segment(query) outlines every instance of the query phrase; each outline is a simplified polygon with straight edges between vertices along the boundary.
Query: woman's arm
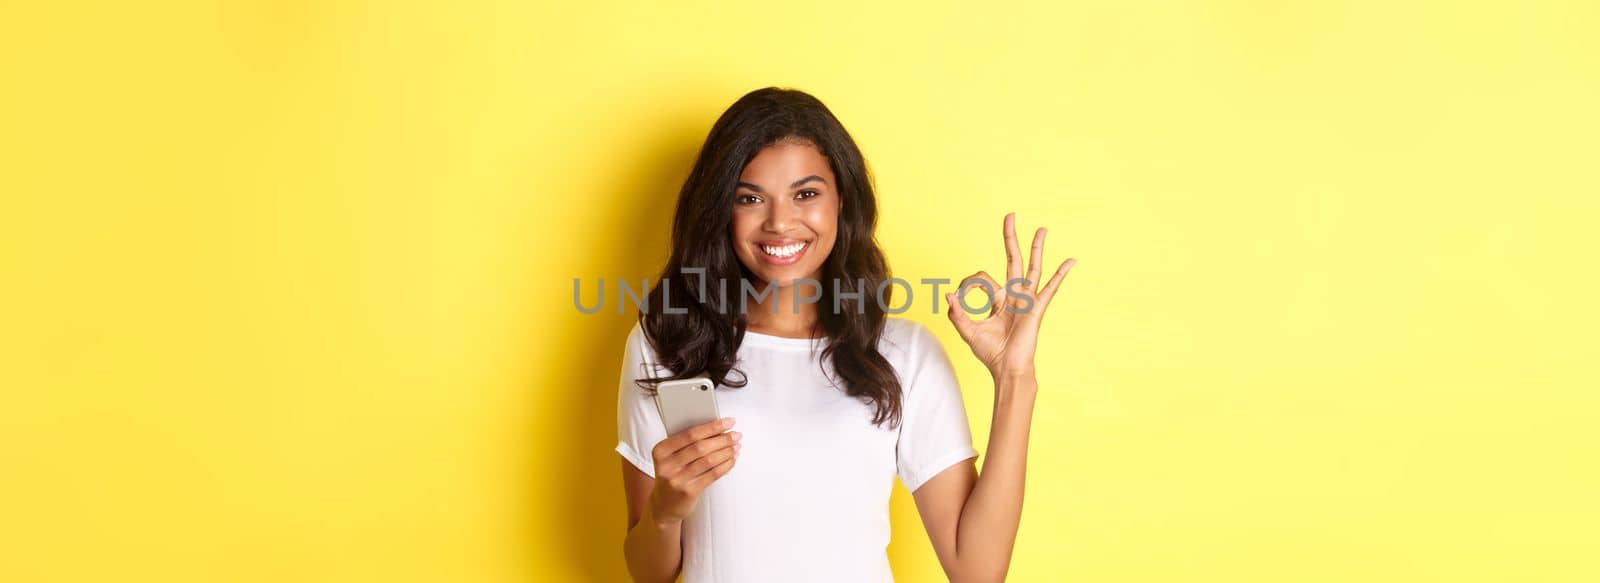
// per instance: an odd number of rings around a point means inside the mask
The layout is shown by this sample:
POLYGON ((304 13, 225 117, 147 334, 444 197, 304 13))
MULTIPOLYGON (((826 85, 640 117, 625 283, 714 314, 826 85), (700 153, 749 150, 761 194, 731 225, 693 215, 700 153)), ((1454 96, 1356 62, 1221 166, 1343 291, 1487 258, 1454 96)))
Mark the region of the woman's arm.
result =
POLYGON ((981 478, 971 460, 951 467, 931 478, 912 494, 942 566, 951 581, 1004 581, 1020 522, 1024 490, 1028 440, 1036 386, 1034 379, 1029 376, 995 380, 996 403, 981 478))
POLYGON ((652 478, 624 459, 622 463, 628 510, 628 530, 624 545, 624 551, 630 576, 637 582, 674 582, 679 574, 682 554, 681 523, 693 509, 702 491, 733 468, 738 455, 740 432, 723 432, 733 425, 733 418, 722 418, 684 430, 659 442, 651 451, 657 478, 652 478))
MULTIPOLYGON (((952 582, 1003 581, 1007 573, 1021 517, 1025 480, 1028 439, 1037 387, 1033 358, 1042 314, 1076 259, 1065 260, 1046 285, 1038 287, 1045 231, 1038 229, 1033 242, 1027 284, 1013 288, 1002 298, 991 295, 992 310, 986 319, 974 321, 958 311, 956 293, 946 296, 953 325, 993 376, 995 401, 986 457, 981 476, 971 461, 945 469, 912 493, 942 566, 952 582)), ((1008 263, 1008 282, 1021 277, 1022 270, 1014 230, 1014 215, 1007 215, 1004 226, 1008 263)), ((1008 290, 981 271, 961 282, 987 281, 994 290, 1008 290)))
POLYGON ((628 569, 634 581, 642 583, 656 581, 672 583, 676 578, 681 566, 681 523, 655 520, 649 504, 650 493, 655 480, 623 458, 622 462, 628 506, 628 528, 624 548, 628 569))

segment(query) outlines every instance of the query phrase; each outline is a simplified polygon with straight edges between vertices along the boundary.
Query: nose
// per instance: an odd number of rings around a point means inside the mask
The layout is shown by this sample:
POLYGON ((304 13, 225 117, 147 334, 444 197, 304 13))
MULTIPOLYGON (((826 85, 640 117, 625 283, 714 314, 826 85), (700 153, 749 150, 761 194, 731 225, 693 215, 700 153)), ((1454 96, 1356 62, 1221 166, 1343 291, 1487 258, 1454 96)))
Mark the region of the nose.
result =
POLYGON ((777 201, 768 207, 769 211, 763 226, 765 230, 772 233, 781 234, 790 230, 796 221, 798 212, 792 201, 779 196, 777 201))

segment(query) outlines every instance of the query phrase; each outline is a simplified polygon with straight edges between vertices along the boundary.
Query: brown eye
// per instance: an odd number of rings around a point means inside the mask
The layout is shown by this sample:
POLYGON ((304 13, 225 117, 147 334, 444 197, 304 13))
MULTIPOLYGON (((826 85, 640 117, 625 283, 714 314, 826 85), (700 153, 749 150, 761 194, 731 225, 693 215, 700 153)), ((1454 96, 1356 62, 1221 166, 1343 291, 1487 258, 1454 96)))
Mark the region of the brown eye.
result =
POLYGON ((796 198, 802 200, 816 196, 820 196, 820 192, 813 190, 805 190, 797 194, 796 198))
POLYGON ((752 195, 736 195, 736 202, 740 204, 754 204, 760 202, 760 198, 752 195))

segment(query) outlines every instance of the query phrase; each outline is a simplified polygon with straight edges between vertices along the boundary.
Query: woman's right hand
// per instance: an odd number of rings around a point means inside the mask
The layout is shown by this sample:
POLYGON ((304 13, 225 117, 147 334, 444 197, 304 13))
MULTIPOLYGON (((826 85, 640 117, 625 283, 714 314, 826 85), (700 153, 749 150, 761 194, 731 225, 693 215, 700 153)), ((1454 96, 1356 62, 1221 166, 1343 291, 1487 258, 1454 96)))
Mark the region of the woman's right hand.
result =
POLYGON ((732 469, 740 446, 738 442, 741 436, 739 432, 723 432, 733 426, 734 419, 725 417, 684 430, 659 442, 652 450, 655 472, 655 477, 650 499, 652 515, 659 525, 679 524, 691 512, 704 489, 732 469))

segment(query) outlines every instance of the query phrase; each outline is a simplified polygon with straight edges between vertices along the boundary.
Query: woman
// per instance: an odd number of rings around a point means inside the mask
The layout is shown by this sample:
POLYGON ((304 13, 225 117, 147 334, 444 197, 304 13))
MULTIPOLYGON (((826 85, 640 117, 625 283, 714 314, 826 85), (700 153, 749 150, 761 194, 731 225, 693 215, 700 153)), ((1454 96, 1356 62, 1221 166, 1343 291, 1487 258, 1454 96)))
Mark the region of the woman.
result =
MULTIPOLYGON (((980 476, 963 403, 950 362, 933 334, 910 320, 887 317, 879 291, 889 273, 874 239, 876 204, 863 157, 845 129, 820 101, 800 91, 766 88, 746 94, 717 119, 679 196, 672 232, 672 256, 627 342, 619 393, 619 444, 628 508, 627 565, 636 581, 672 581, 681 572, 685 582, 893 581, 887 558, 890 492, 897 475, 911 492, 941 564, 952 581, 999 581, 1005 577, 1020 519, 1028 434, 1036 389, 1034 351, 1042 314, 1074 260, 1068 259, 1039 287, 1045 229, 1036 231, 1025 282, 1004 287, 980 270, 957 289, 986 282, 991 306, 987 319, 973 320, 956 308, 957 293, 944 294, 951 323, 994 378, 995 408, 986 461, 980 476), (705 375, 716 383, 721 419, 668 436, 652 400, 653 382, 705 375)), ((1011 214, 1004 219, 1008 282, 1025 276, 1011 214)))

